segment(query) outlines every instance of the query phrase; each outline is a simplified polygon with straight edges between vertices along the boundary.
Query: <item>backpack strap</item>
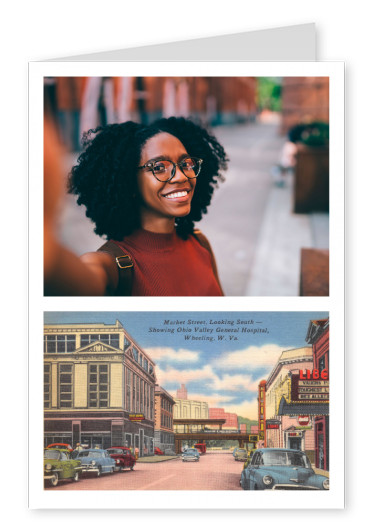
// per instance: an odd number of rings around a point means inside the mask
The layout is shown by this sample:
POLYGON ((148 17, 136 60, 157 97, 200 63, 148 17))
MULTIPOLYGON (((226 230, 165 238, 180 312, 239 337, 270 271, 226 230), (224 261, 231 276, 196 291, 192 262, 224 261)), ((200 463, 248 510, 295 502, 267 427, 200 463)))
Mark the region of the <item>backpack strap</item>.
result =
POLYGON ((119 277, 118 285, 115 292, 109 294, 116 296, 130 296, 132 291, 132 285, 134 269, 134 264, 130 255, 124 255, 124 251, 116 244, 112 241, 108 241, 96 251, 102 252, 106 252, 114 257, 116 265, 118 269, 119 277))
POLYGON ((216 262, 212 249, 208 240, 204 235, 199 229, 194 229, 194 231, 193 235, 200 244, 203 247, 209 252, 213 269, 214 274, 219 286, 222 293, 223 294, 224 294, 221 286, 217 269, 216 262))

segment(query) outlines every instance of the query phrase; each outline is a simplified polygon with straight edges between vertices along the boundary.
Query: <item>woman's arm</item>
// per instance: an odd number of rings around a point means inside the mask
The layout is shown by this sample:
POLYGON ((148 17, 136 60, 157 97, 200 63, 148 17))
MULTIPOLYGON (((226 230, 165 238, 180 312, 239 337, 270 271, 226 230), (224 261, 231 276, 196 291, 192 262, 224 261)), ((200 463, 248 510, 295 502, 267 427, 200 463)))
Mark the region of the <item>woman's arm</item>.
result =
POLYGON ((51 121, 46 120, 44 126, 44 295, 69 295, 73 296, 88 295, 105 295, 114 292, 119 281, 117 267, 113 259, 109 254, 102 252, 92 252, 79 257, 62 245, 57 238, 56 222, 60 201, 63 195, 64 185, 64 175, 62 169, 63 148, 60 143, 55 129, 51 121))
POLYGON ((118 283, 118 272, 113 259, 108 253, 98 252, 87 253, 79 257, 64 247, 55 239, 53 234, 49 236, 45 230, 45 264, 44 291, 45 295, 78 296, 96 296, 105 295, 114 292, 118 283))

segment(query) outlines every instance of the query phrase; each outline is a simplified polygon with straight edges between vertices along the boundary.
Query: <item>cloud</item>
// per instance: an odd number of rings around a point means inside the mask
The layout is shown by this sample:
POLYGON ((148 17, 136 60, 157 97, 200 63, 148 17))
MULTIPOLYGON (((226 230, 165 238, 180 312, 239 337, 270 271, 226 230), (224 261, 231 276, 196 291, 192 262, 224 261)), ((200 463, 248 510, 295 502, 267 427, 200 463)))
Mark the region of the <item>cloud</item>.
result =
POLYGON ((215 376, 212 382, 207 385, 212 389, 218 391, 242 391, 244 390, 252 392, 257 392, 258 388, 259 378, 257 381, 253 381, 251 377, 247 375, 243 374, 229 375, 226 374, 220 377, 215 376))
MULTIPOLYGON (((158 384, 163 386, 170 382, 174 382, 187 384, 187 383, 198 380, 211 380, 215 378, 215 375, 211 366, 212 365, 207 365, 202 368, 194 369, 186 369, 180 370, 169 367, 165 370, 160 368, 161 367, 156 366, 156 373, 158 384)), ((191 396, 188 397, 191 399, 191 396)))
POLYGON ((244 401, 241 403, 234 405, 234 410, 237 414, 239 416, 245 417, 251 420, 257 420, 258 418, 258 404, 257 399, 255 399, 251 401, 244 401))
POLYGON ((199 361, 199 352, 185 349, 180 349, 176 350, 172 348, 168 347, 151 347, 144 349, 145 351, 151 358, 154 362, 161 361, 166 361, 178 363, 195 362, 199 361))
MULTIPOLYGON (((232 402, 234 400, 234 396, 228 395, 221 395, 217 394, 209 395, 197 393, 189 393, 188 399, 191 400, 208 403, 208 407, 224 407, 223 405, 232 402), (220 402, 222 405, 219 405, 220 402)), ((230 410, 229 408, 229 412, 231 412, 230 410)), ((231 407, 232 409, 232 404, 231 407)))
POLYGON ((284 347, 274 344, 269 344, 258 347, 256 346, 250 346, 245 349, 224 353, 222 357, 217 360, 217 365, 221 367, 232 368, 240 368, 248 370, 251 369, 265 369, 267 372, 274 367, 283 351, 288 350, 294 347, 284 347))

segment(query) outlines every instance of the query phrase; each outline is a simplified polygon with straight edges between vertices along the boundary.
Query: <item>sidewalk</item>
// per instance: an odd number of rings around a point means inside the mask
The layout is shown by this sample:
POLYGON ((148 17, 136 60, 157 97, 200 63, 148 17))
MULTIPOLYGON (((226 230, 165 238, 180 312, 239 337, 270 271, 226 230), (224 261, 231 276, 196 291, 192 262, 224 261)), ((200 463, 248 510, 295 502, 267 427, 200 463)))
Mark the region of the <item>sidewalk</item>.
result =
POLYGON ((278 187, 274 185, 270 191, 256 247, 253 264, 249 276, 249 280, 244 294, 250 296, 299 296, 300 266, 300 252, 302 248, 308 248, 329 249, 329 215, 324 213, 307 214, 293 214, 293 177, 289 176, 284 187, 278 187))

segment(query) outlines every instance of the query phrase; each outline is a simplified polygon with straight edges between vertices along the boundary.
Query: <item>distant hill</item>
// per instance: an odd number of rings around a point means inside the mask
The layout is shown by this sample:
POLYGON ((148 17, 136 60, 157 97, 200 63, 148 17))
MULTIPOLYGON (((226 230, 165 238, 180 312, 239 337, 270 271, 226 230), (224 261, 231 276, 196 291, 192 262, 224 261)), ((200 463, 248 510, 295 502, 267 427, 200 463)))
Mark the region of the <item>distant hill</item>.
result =
POLYGON ((240 424, 246 424, 247 426, 247 432, 250 431, 250 426, 258 425, 258 421, 256 420, 251 420, 247 418, 239 416, 238 417, 238 424, 240 429, 240 424))

